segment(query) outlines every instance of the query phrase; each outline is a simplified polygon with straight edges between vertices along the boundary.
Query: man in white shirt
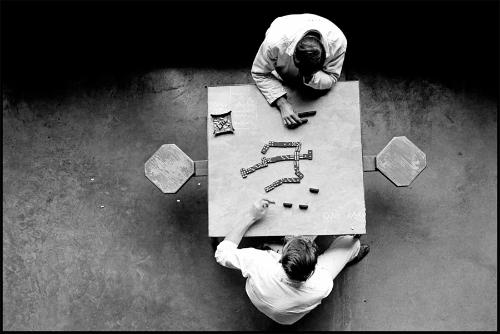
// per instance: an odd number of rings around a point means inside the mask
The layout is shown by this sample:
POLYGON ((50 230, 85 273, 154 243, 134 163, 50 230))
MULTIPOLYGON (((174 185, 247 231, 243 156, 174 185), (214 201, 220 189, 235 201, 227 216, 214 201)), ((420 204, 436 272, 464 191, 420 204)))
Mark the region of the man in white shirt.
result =
POLYGON ((215 254, 216 261, 223 266, 241 271, 246 280, 246 292, 254 306, 275 321, 281 324, 293 324, 321 303, 322 299, 329 295, 333 287, 333 280, 348 263, 352 264, 360 261, 369 251, 368 245, 360 245, 359 236, 338 236, 323 254, 318 256, 318 250, 314 241, 305 237, 293 237, 288 240, 281 251, 281 255, 273 250, 260 250, 253 248, 246 248, 238 249, 238 245, 248 229, 255 223, 266 215, 270 201, 265 198, 254 203, 250 211, 246 215, 243 222, 237 224, 234 228, 217 247, 215 254))
POLYGON ((286 91, 281 82, 282 80, 293 84, 304 85, 319 90, 330 89, 339 78, 344 60, 347 45, 347 41, 341 30, 334 24, 325 18, 312 14, 295 14, 276 18, 266 32, 265 38, 258 51, 253 63, 251 71, 254 81, 266 99, 268 103, 279 108, 284 126, 297 126, 301 121, 291 105, 286 98, 286 91))

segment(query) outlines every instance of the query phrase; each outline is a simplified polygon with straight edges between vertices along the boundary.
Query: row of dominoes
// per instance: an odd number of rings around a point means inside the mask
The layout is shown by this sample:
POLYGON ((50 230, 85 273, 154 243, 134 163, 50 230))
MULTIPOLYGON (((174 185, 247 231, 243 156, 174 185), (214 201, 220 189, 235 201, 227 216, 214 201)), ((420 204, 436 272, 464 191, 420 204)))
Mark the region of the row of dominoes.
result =
POLYGON ((269 158, 268 157, 268 162, 273 163, 281 161, 286 161, 295 160, 295 157, 291 155, 282 155, 280 156, 276 156, 269 158))
POLYGON ((263 168, 268 166, 268 164, 269 160, 267 158, 263 157, 260 163, 258 163, 248 168, 242 168, 241 167, 240 172, 243 178, 246 178, 247 175, 251 173, 252 173, 258 169, 263 168))
POLYGON ((268 192, 279 186, 284 183, 283 182, 282 179, 277 179, 279 180, 275 181, 269 185, 264 188, 265 191, 268 192))
POLYGON ((284 155, 276 156, 269 158, 265 158, 267 159, 269 163, 273 163, 277 162, 282 161, 301 160, 299 159, 306 160, 312 160, 312 150, 309 150, 307 154, 299 154, 301 153, 297 152, 296 151, 294 155, 284 155))
POLYGON ((300 152, 295 152, 295 154, 293 155, 286 155, 276 156, 268 159, 272 162, 284 161, 293 160, 312 160, 312 150, 308 150, 308 153, 302 154, 298 153, 300 152))
POLYGON ((300 183, 301 178, 300 177, 298 178, 285 178, 279 179, 264 188, 266 192, 268 192, 274 189, 284 183, 300 183))
POLYGON ((283 178, 281 179, 283 183, 300 183, 300 178, 283 178))
POLYGON ((299 142, 277 142, 271 141, 267 144, 265 144, 261 150, 262 155, 263 154, 266 154, 270 147, 296 147, 296 151, 300 151, 301 145, 301 143, 299 142))
POLYGON ((269 143, 267 145, 271 147, 293 147, 301 145, 301 143, 299 142, 279 142, 269 141, 269 143))

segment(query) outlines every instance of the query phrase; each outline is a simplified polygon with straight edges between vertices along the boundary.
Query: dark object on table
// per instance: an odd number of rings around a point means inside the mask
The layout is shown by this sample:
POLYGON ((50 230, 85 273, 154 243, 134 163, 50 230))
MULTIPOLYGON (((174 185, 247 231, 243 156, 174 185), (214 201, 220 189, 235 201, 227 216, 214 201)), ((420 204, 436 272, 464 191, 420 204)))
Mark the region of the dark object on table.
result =
POLYGON ((299 112, 298 115, 300 118, 305 117, 313 116, 316 115, 316 111, 312 110, 314 111, 311 111, 299 112))
POLYGON ((287 202, 283 203, 283 205, 284 207, 291 208, 293 204, 291 203, 285 203, 287 202))
POLYGON ((299 208, 305 210, 308 208, 308 205, 303 204, 299 204, 299 208))
POLYGON ((319 189, 317 188, 309 188, 309 191, 312 193, 318 193, 319 191, 319 189))
POLYGON ((215 136, 226 133, 234 133, 234 129, 232 125, 231 112, 233 111, 229 111, 229 112, 221 114, 211 114, 212 120, 213 121, 214 133, 215 136))
POLYGON ((287 128, 293 129, 298 127, 308 122, 308 119, 301 119, 301 123, 298 123, 286 126, 289 127, 287 128))

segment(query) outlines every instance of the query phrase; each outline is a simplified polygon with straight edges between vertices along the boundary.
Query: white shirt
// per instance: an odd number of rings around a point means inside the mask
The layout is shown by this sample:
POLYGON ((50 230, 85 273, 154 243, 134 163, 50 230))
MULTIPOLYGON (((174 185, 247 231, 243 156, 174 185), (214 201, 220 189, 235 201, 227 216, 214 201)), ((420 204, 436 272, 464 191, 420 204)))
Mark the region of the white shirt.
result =
POLYGON ((306 282, 296 282, 289 279, 279 262, 281 255, 273 251, 266 251, 249 248, 238 249, 235 243, 225 239, 218 245, 215 255, 216 261, 223 266, 241 270, 243 277, 247 278, 246 283, 246 292, 254 306, 275 321, 281 324, 291 324, 297 321, 321 303, 321 300, 329 295, 333 287, 333 281, 329 272, 317 265, 313 274, 306 282))
POLYGON ((328 19, 312 14, 294 14, 276 18, 266 32, 265 38, 258 51, 253 63, 251 73, 257 86, 270 104, 287 92, 276 77, 272 75, 274 69, 284 81, 298 80, 298 70, 293 61, 293 55, 298 42, 308 31, 315 30, 321 34, 321 41, 324 47, 326 54, 325 62, 322 70, 315 73, 310 81, 304 84, 315 89, 330 89, 339 78, 341 71, 347 46, 346 38, 340 29, 328 19))

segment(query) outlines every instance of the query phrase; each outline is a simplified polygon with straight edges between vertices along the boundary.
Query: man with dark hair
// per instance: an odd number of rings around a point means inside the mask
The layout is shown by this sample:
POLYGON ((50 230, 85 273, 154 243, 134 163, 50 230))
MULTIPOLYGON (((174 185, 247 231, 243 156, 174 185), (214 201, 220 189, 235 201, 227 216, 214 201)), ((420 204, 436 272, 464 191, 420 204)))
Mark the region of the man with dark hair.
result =
POLYGON ((290 103, 286 100, 286 91, 280 81, 285 81, 291 84, 304 85, 319 90, 330 89, 340 76, 347 45, 347 41, 341 30, 334 24, 325 18, 312 14, 296 14, 279 17, 274 20, 266 32, 265 38, 258 51, 253 63, 251 71, 254 81, 268 102, 280 110, 284 126, 294 126, 301 122, 290 103))
POLYGON ((241 271, 246 280, 246 292, 254 306, 275 321, 281 324, 293 324, 321 303, 322 299, 329 295, 333 287, 333 280, 346 265, 359 262, 369 251, 368 245, 360 245, 359 236, 338 236, 323 253, 319 254, 317 246, 313 240, 305 236, 289 237, 280 252, 272 250, 261 250, 254 248, 238 248, 242 238, 250 227, 266 215, 270 201, 265 198, 254 203, 250 211, 246 214, 242 223, 237 223, 234 228, 217 247, 215 254, 216 261, 223 266, 241 271))

